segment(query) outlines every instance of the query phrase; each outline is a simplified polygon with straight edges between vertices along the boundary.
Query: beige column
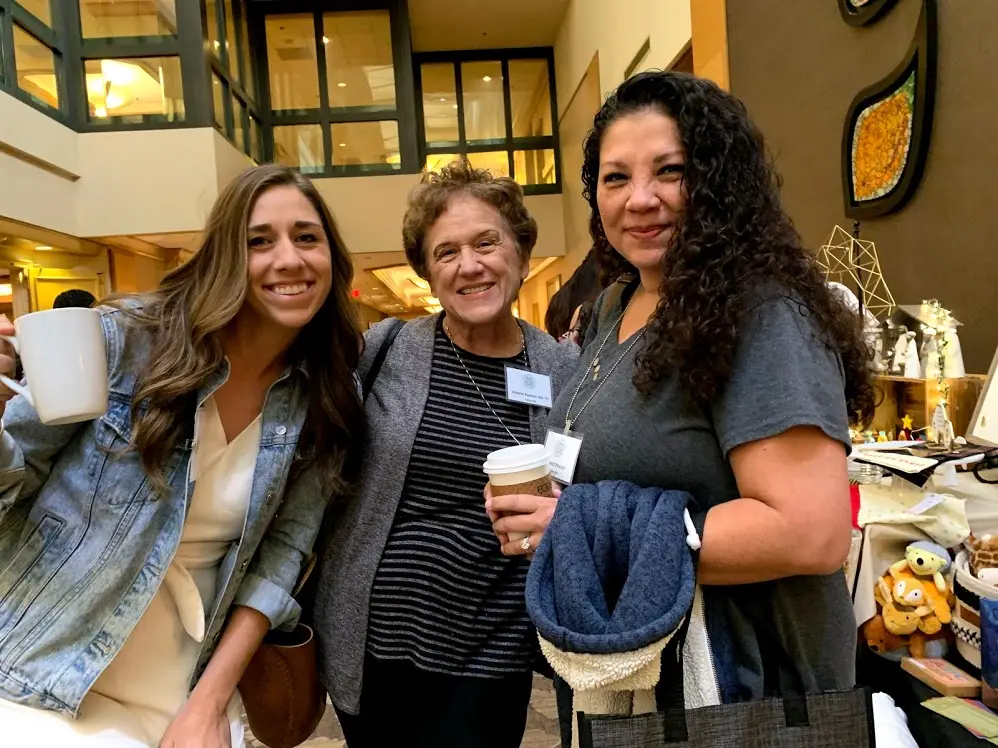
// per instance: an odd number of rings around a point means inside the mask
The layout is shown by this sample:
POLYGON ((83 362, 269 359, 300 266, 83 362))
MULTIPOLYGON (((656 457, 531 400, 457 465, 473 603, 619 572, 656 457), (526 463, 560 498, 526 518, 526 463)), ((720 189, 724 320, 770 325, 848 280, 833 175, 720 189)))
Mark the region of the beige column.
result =
POLYGON ((726 14, 726 0, 690 0, 694 66, 695 75, 713 80, 724 90, 730 90, 726 14))

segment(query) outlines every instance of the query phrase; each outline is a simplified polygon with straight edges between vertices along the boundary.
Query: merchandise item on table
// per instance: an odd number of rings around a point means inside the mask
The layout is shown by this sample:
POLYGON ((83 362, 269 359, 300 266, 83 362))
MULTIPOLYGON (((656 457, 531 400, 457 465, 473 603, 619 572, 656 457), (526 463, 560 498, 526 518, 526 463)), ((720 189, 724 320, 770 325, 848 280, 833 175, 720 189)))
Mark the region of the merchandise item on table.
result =
POLYGON ((948 551, 940 545, 927 541, 917 541, 910 544, 906 550, 905 558, 891 567, 891 574, 897 577, 898 573, 907 569, 918 575, 932 577, 936 588, 941 594, 947 590, 947 584, 944 575, 952 566, 952 559, 948 551))
POLYGON ((977 539, 972 533, 965 543, 969 554, 969 563, 971 574, 979 580, 991 585, 998 586, 998 538, 988 533, 977 539))
POLYGON ((878 655, 889 656, 893 653, 919 658, 943 656, 948 648, 947 638, 955 599, 949 586, 940 573, 943 584, 940 590, 936 583, 935 574, 950 568, 951 563, 948 551, 934 543, 919 541, 908 545, 905 558, 892 565, 878 580, 873 592, 878 612, 862 625, 862 633, 868 647, 878 655))

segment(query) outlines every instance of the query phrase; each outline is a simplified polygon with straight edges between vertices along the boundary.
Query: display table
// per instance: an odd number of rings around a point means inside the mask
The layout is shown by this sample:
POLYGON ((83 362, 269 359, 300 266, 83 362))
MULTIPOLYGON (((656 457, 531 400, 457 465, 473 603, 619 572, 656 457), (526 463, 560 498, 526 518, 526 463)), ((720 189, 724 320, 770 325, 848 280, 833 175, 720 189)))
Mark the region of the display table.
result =
MULTIPOLYGON (((960 725, 921 706, 922 702, 940 695, 901 669, 899 663, 877 656, 860 641, 857 674, 858 684, 889 694, 908 717, 910 730, 920 746, 946 746, 950 748, 981 748, 984 744, 960 725)), ((857 622, 862 623, 877 611, 872 597, 874 581, 892 561, 902 557, 906 544, 921 532, 913 525, 889 525, 871 524, 866 527, 855 589, 854 606, 857 622)), ((958 473, 955 487, 937 487, 930 481, 924 490, 894 479, 894 486, 860 485, 860 503, 864 497, 884 496, 888 491, 896 495, 899 490, 912 492, 914 503, 926 492, 944 493, 964 500, 967 520, 973 533, 978 537, 988 533, 998 534, 998 485, 982 484, 970 473, 958 473)), ((972 668, 952 649, 949 657, 959 668, 973 672, 972 668)))
POLYGON ((921 706, 922 702, 940 695, 907 673, 896 663, 879 657, 865 647, 861 647, 858 660, 857 679, 859 685, 869 687, 875 692, 888 693, 907 716, 909 729, 919 746, 930 748, 942 747, 951 748, 983 748, 990 744, 975 737, 961 725, 921 706))

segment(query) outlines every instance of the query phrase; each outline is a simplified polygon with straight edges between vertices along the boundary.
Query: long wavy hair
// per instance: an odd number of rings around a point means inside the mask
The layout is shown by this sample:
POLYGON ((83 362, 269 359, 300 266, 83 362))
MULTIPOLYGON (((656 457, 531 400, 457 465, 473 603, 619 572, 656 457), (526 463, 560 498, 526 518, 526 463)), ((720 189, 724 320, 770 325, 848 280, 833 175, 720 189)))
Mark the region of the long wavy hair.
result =
POLYGON ((637 272, 607 241, 597 203, 601 143, 607 130, 619 118, 646 110, 658 111, 676 120, 685 155, 683 187, 687 203, 662 259, 663 278, 658 306, 647 328, 642 352, 638 354, 634 384, 640 392, 649 393, 671 371, 677 371, 682 384, 699 402, 709 402, 722 392, 730 377, 742 318, 761 290, 773 287, 802 306, 815 322, 826 344, 840 355, 845 371, 845 393, 850 416, 863 424, 872 418, 875 403, 870 350, 862 332, 862 320, 832 292, 814 256, 804 248, 801 238, 779 202, 780 181, 766 151, 762 135, 750 119, 742 102, 708 81, 684 73, 653 71, 636 75, 621 85, 603 104, 584 143, 583 192, 591 208, 590 230, 604 279, 637 272))
POLYGON ((343 490, 355 474, 364 441, 364 412, 352 378, 363 344, 350 294, 353 266, 332 214, 311 182, 299 173, 281 165, 265 165, 246 170, 223 190, 210 213, 200 248, 189 261, 166 274, 156 291, 129 297, 120 297, 110 303, 124 311, 128 323, 144 328, 153 339, 149 357, 138 363, 139 372, 131 406, 133 427, 130 447, 138 451, 144 470, 161 493, 168 489, 163 469, 170 452, 189 437, 198 390, 224 362, 221 332, 234 320, 244 304, 248 289, 248 220, 258 198, 266 191, 281 186, 294 186, 310 201, 321 219, 330 246, 332 277, 330 294, 317 313, 299 333, 289 353, 289 361, 302 367, 308 411, 298 445, 299 465, 316 464, 332 496, 343 490))

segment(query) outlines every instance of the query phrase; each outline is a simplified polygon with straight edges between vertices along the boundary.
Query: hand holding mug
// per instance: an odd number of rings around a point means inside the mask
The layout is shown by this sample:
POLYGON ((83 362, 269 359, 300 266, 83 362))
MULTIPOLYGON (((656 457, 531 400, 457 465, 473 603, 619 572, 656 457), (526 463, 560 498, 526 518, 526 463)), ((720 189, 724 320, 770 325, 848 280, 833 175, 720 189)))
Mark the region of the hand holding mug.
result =
MULTIPOLYGON (((15 352, 13 345, 3 338, 14 336, 15 332, 14 326, 5 315, 0 315, 0 374, 13 375, 16 369, 15 352)), ((0 417, 4 412, 7 401, 17 394, 0 381, 0 417)))
POLYGON ((5 319, 0 322, 0 372, 13 373, 14 369, 13 353, 20 356, 27 384, 15 381, 8 374, 0 373, 0 406, 15 395, 21 395, 36 412, 39 420, 46 425, 70 424, 91 420, 105 413, 108 406, 108 379, 106 346, 100 313, 96 310, 80 308, 65 308, 35 312, 19 317, 14 325, 5 319))
POLYGON ((532 554, 537 548, 553 516, 561 491, 557 484, 552 483, 552 497, 518 494, 494 496, 490 485, 485 486, 486 509, 493 524, 493 529, 500 542, 502 553, 507 556, 532 554), (511 534, 515 535, 515 540, 510 539, 511 534))

